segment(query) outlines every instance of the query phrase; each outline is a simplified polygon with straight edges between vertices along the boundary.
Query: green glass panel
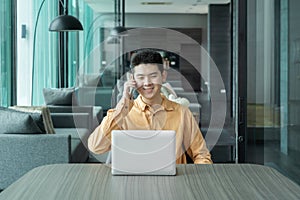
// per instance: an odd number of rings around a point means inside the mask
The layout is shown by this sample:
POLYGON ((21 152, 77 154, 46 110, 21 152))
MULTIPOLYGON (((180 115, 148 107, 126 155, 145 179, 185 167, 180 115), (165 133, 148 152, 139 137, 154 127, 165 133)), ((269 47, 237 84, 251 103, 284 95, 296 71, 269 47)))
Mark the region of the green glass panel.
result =
POLYGON ((11 0, 4 0, 0 1, 0 76, 0 106, 9 106, 11 103, 12 83, 11 85, 12 69, 12 35, 13 37, 12 30, 12 8, 11 4, 12 4, 11 0))
POLYGON ((35 17, 34 21, 36 25, 36 32, 33 50, 34 58, 33 63, 33 77, 32 79, 33 83, 32 92, 33 90, 32 99, 32 105, 44 105, 43 88, 52 87, 57 87, 58 59, 58 33, 49 32, 48 29, 49 25, 53 19, 57 16, 57 2, 53 1, 47 1, 42 5, 42 1, 34 1, 34 12, 33 16, 35 17), (40 13, 37 12, 40 10, 40 13), (38 20, 38 23, 35 21, 38 20))

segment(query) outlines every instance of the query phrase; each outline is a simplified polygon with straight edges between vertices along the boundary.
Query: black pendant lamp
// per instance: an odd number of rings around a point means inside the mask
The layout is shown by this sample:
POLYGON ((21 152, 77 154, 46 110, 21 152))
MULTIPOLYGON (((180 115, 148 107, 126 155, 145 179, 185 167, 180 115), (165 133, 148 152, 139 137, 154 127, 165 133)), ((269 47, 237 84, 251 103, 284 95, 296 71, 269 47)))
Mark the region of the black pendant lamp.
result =
POLYGON ((73 16, 69 15, 61 15, 57 17, 51 22, 51 23, 49 27, 49 31, 61 32, 66 31, 79 31, 83 30, 83 27, 81 23, 78 19, 73 16))
POLYGON ((67 14, 67 8, 63 1, 61 0, 59 0, 59 2, 63 8, 64 10, 64 14, 57 17, 51 22, 49 27, 49 31, 61 32, 78 31, 82 31, 83 29, 83 27, 81 23, 78 19, 73 16, 67 14))

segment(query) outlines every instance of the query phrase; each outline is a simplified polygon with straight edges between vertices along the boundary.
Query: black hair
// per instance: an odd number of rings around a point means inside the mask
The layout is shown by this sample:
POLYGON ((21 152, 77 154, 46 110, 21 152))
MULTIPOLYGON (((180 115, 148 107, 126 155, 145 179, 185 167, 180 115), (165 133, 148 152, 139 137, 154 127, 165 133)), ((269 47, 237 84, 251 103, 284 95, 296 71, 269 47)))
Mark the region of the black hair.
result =
POLYGON ((157 64, 158 67, 161 72, 165 71, 164 70, 163 65, 163 60, 161 54, 156 51, 150 49, 146 49, 144 50, 140 50, 133 54, 131 60, 131 66, 130 64, 132 71, 134 67, 140 64, 157 64))

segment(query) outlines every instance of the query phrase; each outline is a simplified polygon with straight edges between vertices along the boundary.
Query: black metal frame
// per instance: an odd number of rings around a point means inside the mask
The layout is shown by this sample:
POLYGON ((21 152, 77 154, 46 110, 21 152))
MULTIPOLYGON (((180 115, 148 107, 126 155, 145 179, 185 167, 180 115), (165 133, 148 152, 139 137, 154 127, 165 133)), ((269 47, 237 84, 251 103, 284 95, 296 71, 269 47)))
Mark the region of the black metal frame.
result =
MULTIPOLYGON (((58 75, 58 87, 61 88, 68 87, 68 32, 59 32, 58 41, 59 57, 58 68, 59 66, 58 75)), ((62 3, 58 0, 58 5, 59 15, 68 14, 68 0, 60 0, 63 2, 62 3)))
POLYGON ((234 0, 238 2, 238 25, 237 29, 238 33, 238 77, 238 122, 238 162, 242 163, 246 161, 247 137, 247 80, 247 0, 234 0))

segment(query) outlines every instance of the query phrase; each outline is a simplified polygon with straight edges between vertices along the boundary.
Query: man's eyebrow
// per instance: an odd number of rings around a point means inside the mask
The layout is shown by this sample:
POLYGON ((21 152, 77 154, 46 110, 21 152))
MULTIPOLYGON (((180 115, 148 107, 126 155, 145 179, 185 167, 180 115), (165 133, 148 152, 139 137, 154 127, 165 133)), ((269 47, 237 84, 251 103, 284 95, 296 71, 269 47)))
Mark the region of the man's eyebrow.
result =
POLYGON ((150 75, 157 75, 159 73, 157 72, 153 72, 153 73, 148 74, 150 75))
POLYGON ((135 76, 148 76, 151 75, 149 76, 153 75, 157 75, 159 73, 157 72, 152 72, 152 73, 145 75, 147 74, 138 74, 135 76))

